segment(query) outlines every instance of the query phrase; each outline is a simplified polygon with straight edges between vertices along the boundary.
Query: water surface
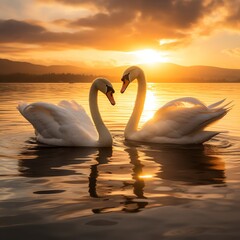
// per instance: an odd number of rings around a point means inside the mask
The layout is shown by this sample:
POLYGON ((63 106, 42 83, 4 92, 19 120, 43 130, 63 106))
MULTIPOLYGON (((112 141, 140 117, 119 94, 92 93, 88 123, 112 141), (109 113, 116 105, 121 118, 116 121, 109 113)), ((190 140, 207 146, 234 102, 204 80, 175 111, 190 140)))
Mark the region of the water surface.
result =
POLYGON ((123 96, 119 93, 120 84, 113 84, 116 91, 115 97, 117 105, 112 107, 104 95, 99 95, 99 103, 103 119, 113 135, 114 143, 113 148, 75 148, 45 147, 36 143, 32 126, 19 114, 16 108, 17 103, 22 100, 27 102, 44 101, 56 103, 64 99, 69 100, 73 99, 83 105, 89 114, 88 95, 90 84, 0 84, 0 187, 0 239, 115 239, 191 239, 239 239, 240 205, 240 143, 239 113, 240 99, 240 84, 166 84, 149 84, 145 108, 140 125, 150 118, 156 110, 167 102, 178 97, 191 96, 196 97, 209 104, 226 97, 228 102, 234 100, 234 108, 222 119, 210 127, 211 130, 225 131, 201 146, 175 146, 137 143, 125 141, 123 137, 123 131, 132 110, 136 93, 136 85, 132 84, 123 96))

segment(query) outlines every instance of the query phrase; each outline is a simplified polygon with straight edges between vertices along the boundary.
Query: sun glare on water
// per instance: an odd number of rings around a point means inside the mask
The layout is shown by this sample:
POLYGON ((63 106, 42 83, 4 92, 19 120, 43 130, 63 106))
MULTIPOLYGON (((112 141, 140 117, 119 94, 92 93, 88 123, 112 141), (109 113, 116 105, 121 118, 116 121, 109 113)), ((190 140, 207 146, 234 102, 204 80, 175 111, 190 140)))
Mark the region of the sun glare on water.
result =
POLYGON ((153 175, 149 174, 145 174, 147 175, 139 175, 138 177, 141 179, 149 179, 153 178, 153 175))
POLYGON ((133 62, 134 60, 135 64, 152 64, 162 62, 167 62, 168 60, 167 56, 165 55, 161 52, 156 50, 150 49, 142 49, 144 50, 139 50, 128 53, 130 54, 134 57, 133 62))
POLYGON ((154 116, 155 113, 157 108, 158 108, 156 100, 156 95, 155 97, 154 91, 153 91, 150 89, 147 90, 146 98, 144 106, 144 110, 141 118, 141 121, 143 124, 154 116))

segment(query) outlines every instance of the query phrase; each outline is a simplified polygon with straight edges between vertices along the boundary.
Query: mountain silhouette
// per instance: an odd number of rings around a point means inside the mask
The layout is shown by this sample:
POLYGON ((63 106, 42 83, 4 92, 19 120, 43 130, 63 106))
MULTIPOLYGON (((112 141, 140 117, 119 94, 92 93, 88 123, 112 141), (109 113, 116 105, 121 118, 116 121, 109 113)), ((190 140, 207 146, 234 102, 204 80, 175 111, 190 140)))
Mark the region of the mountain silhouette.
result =
MULTIPOLYGON (((207 66, 183 66, 171 63, 157 63, 152 65, 139 65, 144 71, 148 82, 240 82, 240 69, 232 69, 215 67, 207 66)), ((21 74, 31 74, 35 75, 52 74, 83 74, 97 76, 105 76, 110 78, 114 81, 120 81, 123 72, 129 66, 124 66, 104 68, 94 68, 81 67, 66 65, 55 65, 47 66, 29 63, 27 62, 12 61, 7 59, 0 59, 0 75, 21 74)))

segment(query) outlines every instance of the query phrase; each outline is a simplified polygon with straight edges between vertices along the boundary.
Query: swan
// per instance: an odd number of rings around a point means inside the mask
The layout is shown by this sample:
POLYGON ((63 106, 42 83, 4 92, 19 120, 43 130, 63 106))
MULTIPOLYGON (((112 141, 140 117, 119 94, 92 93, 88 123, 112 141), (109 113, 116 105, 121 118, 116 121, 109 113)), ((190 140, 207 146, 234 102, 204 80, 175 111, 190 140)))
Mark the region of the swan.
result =
POLYGON ((121 81, 123 82, 121 90, 121 93, 124 93, 130 82, 131 82, 137 79, 138 85, 137 96, 132 114, 126 126, 124 133, 125 139, 136 141, 156 143, 177 144, 201 144, 221 132, 214 131, 204 131, 204 128, 211 123, 223 117, 232 107, 227 107, 230 103, 223 106, 220 106, 225 99, 207 106, 204 103, 197 99, 192 97, 186 97, 173 100, 167 103, 156 112, 152 119, 148 120, 139 131, 138 128, 138 124, 143 110, 146 94, 146 82, 144 73, 142 69, 135 66, 133 66, 126 69, 123 74, 121 81))
POLYGON ((103 122, 99 112, 97 101, 98 91, 100 91, 106 95, 112 105, 115 105, 115 101, 113 97, 114 90, 111 83, 106 78, 97 78, 92 83, 89 94, 89 103, 91 115, 96 127, 96 130, 90 118, 85 111, 83 107, 74 101, 70 101, 63 100, 58 105, 42 102, 37 102, 29 104, 22 102, 16 107, 19 111, 32 125, 35 129, 36 138, 38 142, 49 145, 58 146, 72 146, 95 147, 112 147, 112 137, 109 131, 103 122))

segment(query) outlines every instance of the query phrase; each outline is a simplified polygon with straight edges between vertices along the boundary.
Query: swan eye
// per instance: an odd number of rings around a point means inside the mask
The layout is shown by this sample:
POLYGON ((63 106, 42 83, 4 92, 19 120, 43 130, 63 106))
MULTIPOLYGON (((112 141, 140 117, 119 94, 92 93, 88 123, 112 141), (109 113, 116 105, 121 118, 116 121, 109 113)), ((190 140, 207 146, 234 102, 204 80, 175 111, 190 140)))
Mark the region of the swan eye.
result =
POLYGON ((107 89, 106 93, 111 92, 111 93, 115 93, 115 90, 110 86, 106 85, 107 89))
POLYGON ((129 78, 130 72, 126 74, 122 77, 121 81, 125 82, 123 81, 127 80, 129 81, 129 78))

